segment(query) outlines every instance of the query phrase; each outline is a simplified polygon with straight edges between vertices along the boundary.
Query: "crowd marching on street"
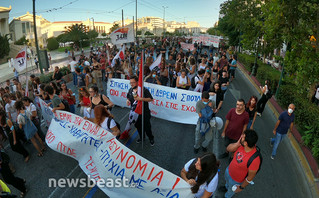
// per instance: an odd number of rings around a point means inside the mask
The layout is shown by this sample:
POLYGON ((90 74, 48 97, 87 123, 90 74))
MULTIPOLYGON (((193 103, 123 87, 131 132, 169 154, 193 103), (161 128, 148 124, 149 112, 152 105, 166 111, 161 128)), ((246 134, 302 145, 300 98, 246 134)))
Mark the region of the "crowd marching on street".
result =
MULTIPOLYGON (((144 123, 141 114, 134 124, 138 131, 139 137, 136 142, 141 143, 147 135, 150 146, 156 146, 156 129, 152 129, 151 122, 151 114, 148 103, 153 101, 153 95, 144 87, 144 97, 137 96, 139 76, 143 73, 142 81, 169 87, 197 92, 201 92, 201 100, 196 103, 196 111, 198 119, 195 131, 194 150, 195 155, 201 150, 205 153, 197 158, 190 159, 181 170, 181 178, 191 185, 191 190, 195 197, 211 197, 217 190, 219 175, 219 159, 228 157, 229 163, 224 176, 227 184, 218 188, 225 193, 225 197, 229 198, 245 189, 247 185, 252 184, 262 164, 262 157, 259 149, 256 145, 258 138, 258 133, 253 129, 257 116, 262 116, 267 102, 272 96, 272 88, 268 79, 261 88, 262 95, 238 100, 229 111, 221 135, 224 139, 225 145, 225 153, 218 155, 209 151, 208 147, 214 137, 214 128, 216 124, 212 118, 218 116, 219 111, 223 108, 224 98, 230 84, 235 82, 237 66, 237 54, 231 55, 224 49, 204 48, 203 44, 195 42, 193 50, 181 48, 180 42, 193 43, 190 39, 182 38, 170 38, 156 39, 118 46, 106 43, 100 47, 92 48, 88 56, 82 53, 79 57, 72 57, 68 66, 73 76, 73 84, 78 90, 71 90, 67 85, 59 68, 56 66, 50 83, 46 84, 42 83, 39 77, 30 74, 29 80, 28 95, 18 79, 7 80, 5 87, 0 87, 0 135, 2 151, 0 157, 2 181, 0 180, 2 191, 9 190, 4 187, 9 184, 21 192, 20 196, 24 197, 27 193, 26 180, 14 175, 15 170, 10 162, 10 158, 19 158, 20 154, 27 164, 32 154, 25 148, 25 144, 32 144, 37 151, 36 155, 40 158, 45 155, 47 148, 45 142, 46 131, 41 125, 41 115, 38 103, 40 98, 52 107, 52 111, 63 110, 73 113, 79 112, 80 116, 90 120, 99 126, 111 132, 116 137, 120 139, 127 138, 116 122, 117 118, 113 116, 112 111, 114 104, 107 95, 106 84, 111 78, 128 79, 131 86, 127 94, 127 106, 134 110, 138 101, 144 101, 144 123), (8 140, 10 147, 17 154, 10 156, 3 150, 5 141, 8 140), (143 72, 139 69, 140 63, 144 64, 143 72), (142 122, 144 126, 144 134, 142 134, 142 122), (87 116, 87 112, 92 116, 87 116)), ((270 141, 273 151, 269 159, 275 159, 279 143, 284 139, 289 129, 291 130, 294 122, 294 105, 290 104, 287 110, 280 115, 273 132, 275 136, 270 141)))

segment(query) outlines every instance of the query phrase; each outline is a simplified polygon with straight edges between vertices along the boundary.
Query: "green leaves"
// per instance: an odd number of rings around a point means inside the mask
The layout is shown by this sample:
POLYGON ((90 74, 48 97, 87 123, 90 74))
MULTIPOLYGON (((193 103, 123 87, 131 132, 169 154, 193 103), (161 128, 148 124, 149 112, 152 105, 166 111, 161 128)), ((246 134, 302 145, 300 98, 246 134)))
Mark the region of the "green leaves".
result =
POLYGON ((10 50, 9 43, 8 34, 3 36, 0 33, 0 59, 4 58, 5 56, 9 55, 10 50))

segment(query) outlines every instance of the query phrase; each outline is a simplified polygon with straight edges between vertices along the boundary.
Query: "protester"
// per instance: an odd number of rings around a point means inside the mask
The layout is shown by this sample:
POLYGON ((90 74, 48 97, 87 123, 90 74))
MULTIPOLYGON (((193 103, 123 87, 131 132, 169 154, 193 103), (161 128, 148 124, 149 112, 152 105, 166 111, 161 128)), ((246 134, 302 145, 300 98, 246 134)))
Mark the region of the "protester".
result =
POLYGON ((22 101, 18 101, 15 103, 15 107, 19 113, 17 121, 19 125, 20 129, 23 129, 26 139, 31 141, 33 145, 37 150, 38 152, 37 156, 40 157, 44 156, 43 155, 43 152, 45 149, 44 143, 43 142, 39 136, 37 132, 38 131, 36 127, 30 119, 32 115, 31 115, 29 111, 26 111, 24 105, 22 101), (38 141, 40 145, 38 145, 37 141, 38 141), (40 147, 41 145, 41 149, 40 147))
POLYGON ((75 66, 76 66, 78 62, 76 61, 75 57, 72 57, 72 61, 68 64, 68 66, 73 75, 73 81, 74 85, 77 85, 77 79, 75 71, 75 66))
POLYGON ((78 107, 80 107, 80 115, 83 116, 84 116, 84 110, 90 107, 91 106, 90 95, 87 88, 85 87, 81 87, 79 90, 79 102, 78 107))
POLYGON ((230 81, 232 82, 235 77, 235 73, 237 66, 237 57, 238 56, 234 55, 232 56, 232 60, 229 66, 230 66, 229 74, 231 78, 230 81))
POLYGON ((198 153, 200 146, 201 145, 204 152, 206 152, 210 142, 212 140, 213 136, 213 128, 211 125, 210 120, 211 120, 213 116, 213 112, 217 111, 216 110, 216 106, 214 101, 209 100, 209 93, 205 90, 202 94, 202 100, 199 100, 196 104, 196 113, 197 113, 199 117, 197 123, 195 131, 195 135, 194 154, 198 153), (201 139, 204 135, 205 140, 200 144, 201 139), (208 111, 210 110, 211 112, 208 111))
POLYGON ((157 75, 157 71, 155 70, 153 70, 145 79, 144 81, 149 83, 161 85, 161 83, 158 76, 157 75))
POLYGON ((102 64, 98 63, 96 59, 94 58, 91 60, 93 61, 92 64, 93 70, 92 75, 93 77, 96 81, 96 83, 100 90, 103 91, 102 78, 101 80, 102 74, 102 73, 100 69, 101 65, 102 64))
POLYGON ((24 161, 27 162, 29 161, 30 157, 29 153, 28 152, 23 146, 21 143, 22 139, 23 139, 22 134, 15 130, 14 126, 10 119, 9 120, 6 116, 6 112, 2 110, 0 110, 0 123, 1 129, 5 134, 7 138, 8 136, 10 146, 13 151, 18 153, 22 155, 24 157, 24 161))
POLYGON ((169 80, 168 76, 169 76, 168 68, 166 66, 165 60, 166 59, 162 58, 160 66, 160 70, 159 72, 161 85, 166 86, 167 86, 169 80))
POLYGON ((260 116, 261 116, 263 112, 267 102, 270 98, 269 97, 270 92, 271 92, 270 82, 271 81, 267 80, 266 79, 264 87, 259 86, 262 91, 262 96, 259 100, 257 104, 257 115, 260 116))
POLYGON ((95 106, 102 104, 106 109, 111 110, 114 105, 110 99, 106 96, 102 94, 99 93, 99 91, 98 87, 94 85, 89 90, 91 105, 91 110, 94 110, 95 106))
POLYGON ((227 148, 227 152, 234 152, 234 157, 231 162, 229 166, 226 168, 225 175, 226 184, 225 185, 227 191, 225 195, 226 198, 230 198, 236 193, 241 192, 247 185, 251 184, 257 173, 260 167, 262 159, 258 156, 255 157, 249 166, 247 164, 251 157, 257 152, 256 146, 257 140, 258 142, 258 137, 257 133, 253 130, 246 130, 243 134, 238 140, 237 142, 230 144, 227 148))
POLYGON ((88 88, 92 86, 93 84, 93 77, 90 71, 89 67, 84 67, 85 80, 85 84, 86 88, 88 88))
POLYGON ((185 70, 181 70, 181 75, 177 77, 176 83, 176 87, 180 89, 184 89, 187 90, 189 89, 191 85, 191 81, 190 80, 186 74, 186 71, 185 70))
POLYGON ((202 197, 208 198, 213 196, 217 188, 219 175, 218 173, 219 161, 217 161, 216 156, 212 153, 204 153, 201 157, 192 159, 185 164, 181 172, 181 176, 188 184, 192 186, 191 190, 195 198, 204 198, 202 197))
MULTIPOLYGON (((148 103, 153 101, 153 98, 149 91, 149 90, 144 87, 143 92, 144 97, 143 98, 137 95, 138 87, 138 78, 137 76, 134 76, 130 77, 130 83, 131 87, 128 92, 127 95, 127 106, 131 106, 131 109, 134 111, 137 105, 138 101, 143 101, 144 105, 143 111, 142 113, 144 117, 144 132, 143 136, 145 139, 145 132, 148 137, 150 141, 151 146, 154 146, 155 142, 154 141, 154 137, 152 133, 151 125, 150 121, 151 117, 151 115, 148 103)), ((135 123, 135 127, 137 128, 139 135, 139 139, 135 142, 140 143, 141 143, 142 139, 142 115, 139 115, 136 122, 135 123)))
POLYGON ((15 123, 17 119, 17 114, 18 116, 16 109, 14 107, 16 101, 10 99, 10 95, 8 94, 4 94, 3 97, 4 102, 6 103, 5 107, 5 111, 7 112, 8 117, 11 121, 15 123))
MULTIPOLYGON (((27 190, 25 185, 26 181, 27 180, 23 179, 14 176, 10 168, 9 163, 10 159, 8 155, 3 152, 1 152, 0 157, 0 171, 3 179, 6 183, 11 185, 20 191, 20 197, 24 197, 26 194, 27 190)), ((9 188, 0 180, 0 185, 2 193, 3 192, 8 192, 10 196, 2 196, 2 195, 0 196, 4 198, 7 197, 14 197, 16 196, 11 196, 11 192, 9 188)))
POLYGON ((258 100, 256 96, 251 96, 251 97, 246 105, 246 112, 248 112, 249 116, 249 122, 247 126, 247 129, 253 129, 254 124, 256 119, 257 111, 257 109, 256 104, 258 100))
POLYGON ((210 96, 210 100, 215 101, 217 109, 216 107, 216 109, 215 113, 218 113, 222 106, 224 98, 224 95, 221 89, 221 83, 218 81, 214 83, 210 88, 209 94, 210 96))
POLYGON ((202 70, 199 70, 197 76, 194 77, 195 88, 194 91, 197 92, 202 92, 203 90, 204 84, 207 77, 206 71, 204 69, 200 69, 202 70))
POLYGON ((96 124, 104 129, 108 130, 109 131, 115 136, 119 136, 121 132, 120 131, 117 126, 113 116, 103 105, 99 104, 94 108, 94 112, 95 118, 93 119, 96 124))
MULTIPOLYGON (((245 110, 245 101, 242 99, 238 99, 236 104, 236 108, 232 108, 228 113, 226 116, 226 121, 222 135, 221 133, 222 138, 225 138, 225 147, 227 148, 228 145, 237 142, 240 138, 243 133, 246 129, 249 121, 249 116, 247 112, 245 110)), ((228 152, 227 151, 219 157, 220 159, 228 156, 228 152)))
MULTIPOLYGON (((70 110, 71 113, 75 113, 75 106, 76 102, 75 95, 72 91, 72 90, 67 87, 66 83, 62 83, 61 85, 61 89, 60 96, 68 102, 70 110)), ((79 83, 79 80, 78 81, 79 83)))
POLYGON ((53 87, 54 91, 55 94, 60 95, 61 88, 58 86, 57 85, 55 82, 51 81, 49 84, 53 87))
MULTIPOLYGON (((288 110, 281 113, 276 124, 274 128, 273 133, 276 137, 270 139, 270 143, 273 148, 271 156, 271 159, 274 160, 276 155, 277 149, 281 141, 284 140, 289 130, 290 130, 291 133, 293 129, 294 120, 295 116, 294 114, 295 106, 294 104, 290 104, 288 107, 288 110)), ((290 132, 289 135, 291 134, 290 132)))
POLYGON ((61 100, 58 96, 59 95, 55 94, 54 88, 50 85, 47 85, 45 88, 45 90, 48 94, 52 102, 52 106, 53 106, 52 112, 55 113, 57 109, 58 110, 63 110, 65 109, 65 105, 63 104, 61 100))
POLYGON ((221 84, 221 89, 224 94, 227 90, 229 85, 229 79, 226 71, 222 71, 222 76, 220 76, 219 80, 221 84))
POLYGON ((30 114, 30 118, 33 123, 36 127, 38 131, 38 133, 40 137, 44 142, 45 140, 45 134, 42 130, 41 128, 41 124, 37 114, 37 110, 35 105, 33 104, 31 99, 28 97, 23 97, 22 100, 23 103, 26 111, 27 111, 28 114, 30 114))
POLYGON ((57 84, 60 84, 62 80, 63 75, 62 75, 61 71, 60 71, 58 66, 56 66, 54 72, 52 76, 52 79, 56 81, 57 84))

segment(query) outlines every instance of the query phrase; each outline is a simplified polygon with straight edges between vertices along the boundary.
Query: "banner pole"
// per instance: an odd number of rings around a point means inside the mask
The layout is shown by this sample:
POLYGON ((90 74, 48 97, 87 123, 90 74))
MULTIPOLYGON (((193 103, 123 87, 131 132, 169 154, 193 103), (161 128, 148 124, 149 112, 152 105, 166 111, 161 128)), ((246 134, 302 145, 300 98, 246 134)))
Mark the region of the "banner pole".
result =
MULTIPOLYGON (((144 142, 144 102, 142 99, 142 148, 143 150, 144 142)), ((142 82, 141 93, 143 99, 144 97, 144 83, 143 78, 144 80, 143 76, 144 78, 144 61, 142 61, 142 71, 140 71, 140 73, 142 76, 142 82)), ((144 48, 142 51, 142 60, 144 57, 144 48)))

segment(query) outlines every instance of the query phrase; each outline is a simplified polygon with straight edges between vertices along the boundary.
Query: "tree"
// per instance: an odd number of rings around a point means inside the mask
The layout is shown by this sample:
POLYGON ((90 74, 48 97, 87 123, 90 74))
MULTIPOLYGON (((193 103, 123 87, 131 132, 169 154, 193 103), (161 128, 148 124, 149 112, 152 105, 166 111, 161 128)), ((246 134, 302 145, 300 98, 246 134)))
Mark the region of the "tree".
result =
POLYGON ((101 35, 101 36, 106 37, 107 35, 104 31, 101 35))
POLYGON ((23 37, 22 37, 18 40, 13 43, 16 45, 27 45, 29 41, 29 39, 28 41, 24 35, 23 37))
POLYGON ((140 30, 139 30, 135 33, 138 35, 142 35, 142 31, 140 30))
POLYGON ((210 28, 205 32, 211 35, 221 36, 222 34, 218 28, 216 27, 212 27, 210 28))
POLYGON ((89 39, 91 42, 95 40, 98 36, 99 33, 98 32, 94 30, 91 30, 87 32, 87 35, 89 39))
POLYGON ((51 51, 59 48, 59 42, 55 39, 57 38, 52 37, 52 38, 47 39, 47 47, 49 51, 51 51))
POLYGON ((120 27, 119 24, 113 24, 113 25, 110 29, 110 34, 114 31, 120 27))
POLYGON ((56 39, 59 43, 63 43, 64 44, 69 41, 68 36, 68 34, 66 33, 62 33, 64 34, 60 34, 60 35, 56 37, 56 39))
POLYGON ((0 59, 4 58, 4 57, 9 55, 10 50, 8 34, 7 34, 3 36, 0 33, 0 59))
POLYGON ((86 33, 86 26, 81 23, 82 24, 75 24, 71 26, 67 27, 65 27, 66 29, 67 36, 67 40, 75 43, 75 45, 79 46, 80 42, 83 40, 88 38, 87 34, 86 33))
POLYGON ((144 34, 144 35, 149 36, 154 35, 154 34, 148 31, 147 30, 144 34))

